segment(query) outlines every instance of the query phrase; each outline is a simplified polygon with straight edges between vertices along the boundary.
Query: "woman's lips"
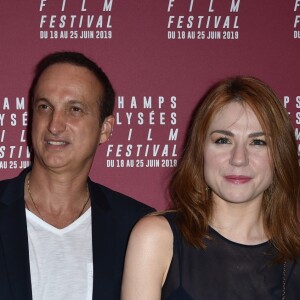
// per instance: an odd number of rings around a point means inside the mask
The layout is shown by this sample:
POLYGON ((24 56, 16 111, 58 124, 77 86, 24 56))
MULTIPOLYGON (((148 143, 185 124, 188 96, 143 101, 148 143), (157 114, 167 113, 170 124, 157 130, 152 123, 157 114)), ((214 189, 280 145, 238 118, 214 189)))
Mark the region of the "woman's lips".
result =
POLYGON ((243 184, 249 182, 252 178, 248 176, 238 175, 229 175, 225 176, 225 179, 230 182, 236 184, 243 184))

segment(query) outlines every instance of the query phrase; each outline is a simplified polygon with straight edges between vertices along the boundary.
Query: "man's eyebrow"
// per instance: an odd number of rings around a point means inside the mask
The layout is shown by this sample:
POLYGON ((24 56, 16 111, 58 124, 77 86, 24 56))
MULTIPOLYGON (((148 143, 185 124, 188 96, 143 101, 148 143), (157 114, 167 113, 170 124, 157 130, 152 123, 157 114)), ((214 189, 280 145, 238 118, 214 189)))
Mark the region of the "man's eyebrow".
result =
POLYGON ((49 100, 47 98, 43 97, 36 97, 38 98, 33 98, 33 103, 39 102, 40 101, 44 101, 49 102, 49 100))
MULTIPOLYGON (((75 99, 71 99, 67 101, 66 104, 72 105, 77 104, 81 104, 82 106, 86 106, 86 103, 83 101, 75 99)), ((34 103, 38 102, 43 101, 50 103, 52 102, 47 98, 43 97, 37 97, 39 98, 35 98, 33 99, 34 103)))
POLYGON ((76 99, 71 99, 67 101, 67 104, 77 104, 86 105, 86 103, 84 101, 76 99))

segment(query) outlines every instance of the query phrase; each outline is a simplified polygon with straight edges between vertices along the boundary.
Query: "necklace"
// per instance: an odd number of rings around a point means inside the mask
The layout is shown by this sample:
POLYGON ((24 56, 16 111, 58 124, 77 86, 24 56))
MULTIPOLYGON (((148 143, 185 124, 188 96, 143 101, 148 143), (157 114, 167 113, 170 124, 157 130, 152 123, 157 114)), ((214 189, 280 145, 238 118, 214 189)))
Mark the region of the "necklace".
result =
MULTIPOLYGON (((30 188, 30 174, 28 175, 27 184, 27 190, 30 197, 32 203, 40 218, 44 221, 45 221, 36 204, 32 195, 30 188)), ((79 214, 73 221, 74 222, 76 220, 83 214, 84 210, 90 199, 89 191, 88 190, 88 186, 86 189, 87 197, 86 201, 85 201, 83 206, 79 214)), ((25 200, 25 205, 28 210, 30 211, 29 207, 28 206, 26 201, 25 200)))
POLYGON ((286 298, 286 262, 284 262, 283 267, 282 285, 282 300, 285 300, 286 298))

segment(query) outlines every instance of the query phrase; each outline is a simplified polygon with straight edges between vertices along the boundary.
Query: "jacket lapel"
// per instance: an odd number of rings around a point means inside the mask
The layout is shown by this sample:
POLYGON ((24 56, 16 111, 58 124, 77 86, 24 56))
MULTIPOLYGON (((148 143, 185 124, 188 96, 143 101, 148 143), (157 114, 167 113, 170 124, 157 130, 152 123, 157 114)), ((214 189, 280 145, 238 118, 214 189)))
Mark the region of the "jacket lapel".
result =
POLYGON ((0 218, 0 232, 1 240, 8 277, 8 279, 13 297, 13 299, 22 300, 32 299, 30 274, 29 255, 26 220, 23 187, 24 189, 24 181, 26 174, 24 171, 19 177, 10 181, 4 191, 2 191, 1 199, 0 218))
POLYGON ((116 234, 117 228, 114 219, 115 218, 103 192, 102 192, 100 188, 93 186, 93 182, 90 186, 92 208, 92 236, 93 258, 94 277, 93 284, 93 299, 112 299, 111 295, 115 293, 114 286, 114 280, 116 257, 117 259, 116 234), (95 189, 91 188, 91 187, 95 187, 95 189))

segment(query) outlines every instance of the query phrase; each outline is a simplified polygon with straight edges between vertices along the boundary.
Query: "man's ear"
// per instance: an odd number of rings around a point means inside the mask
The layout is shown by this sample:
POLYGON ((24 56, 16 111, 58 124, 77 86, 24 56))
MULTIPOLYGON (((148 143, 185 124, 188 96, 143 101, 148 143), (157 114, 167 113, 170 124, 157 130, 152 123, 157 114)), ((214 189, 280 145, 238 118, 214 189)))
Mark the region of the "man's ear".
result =
POLYGON ((113 115, 109 115, 111 116, 106 117, 103 123, 102 123, 100 136, 99 139, 99 144, 105 143, 109 138, 112 135, 114 123, 115 123, 115 119, 113 115))

